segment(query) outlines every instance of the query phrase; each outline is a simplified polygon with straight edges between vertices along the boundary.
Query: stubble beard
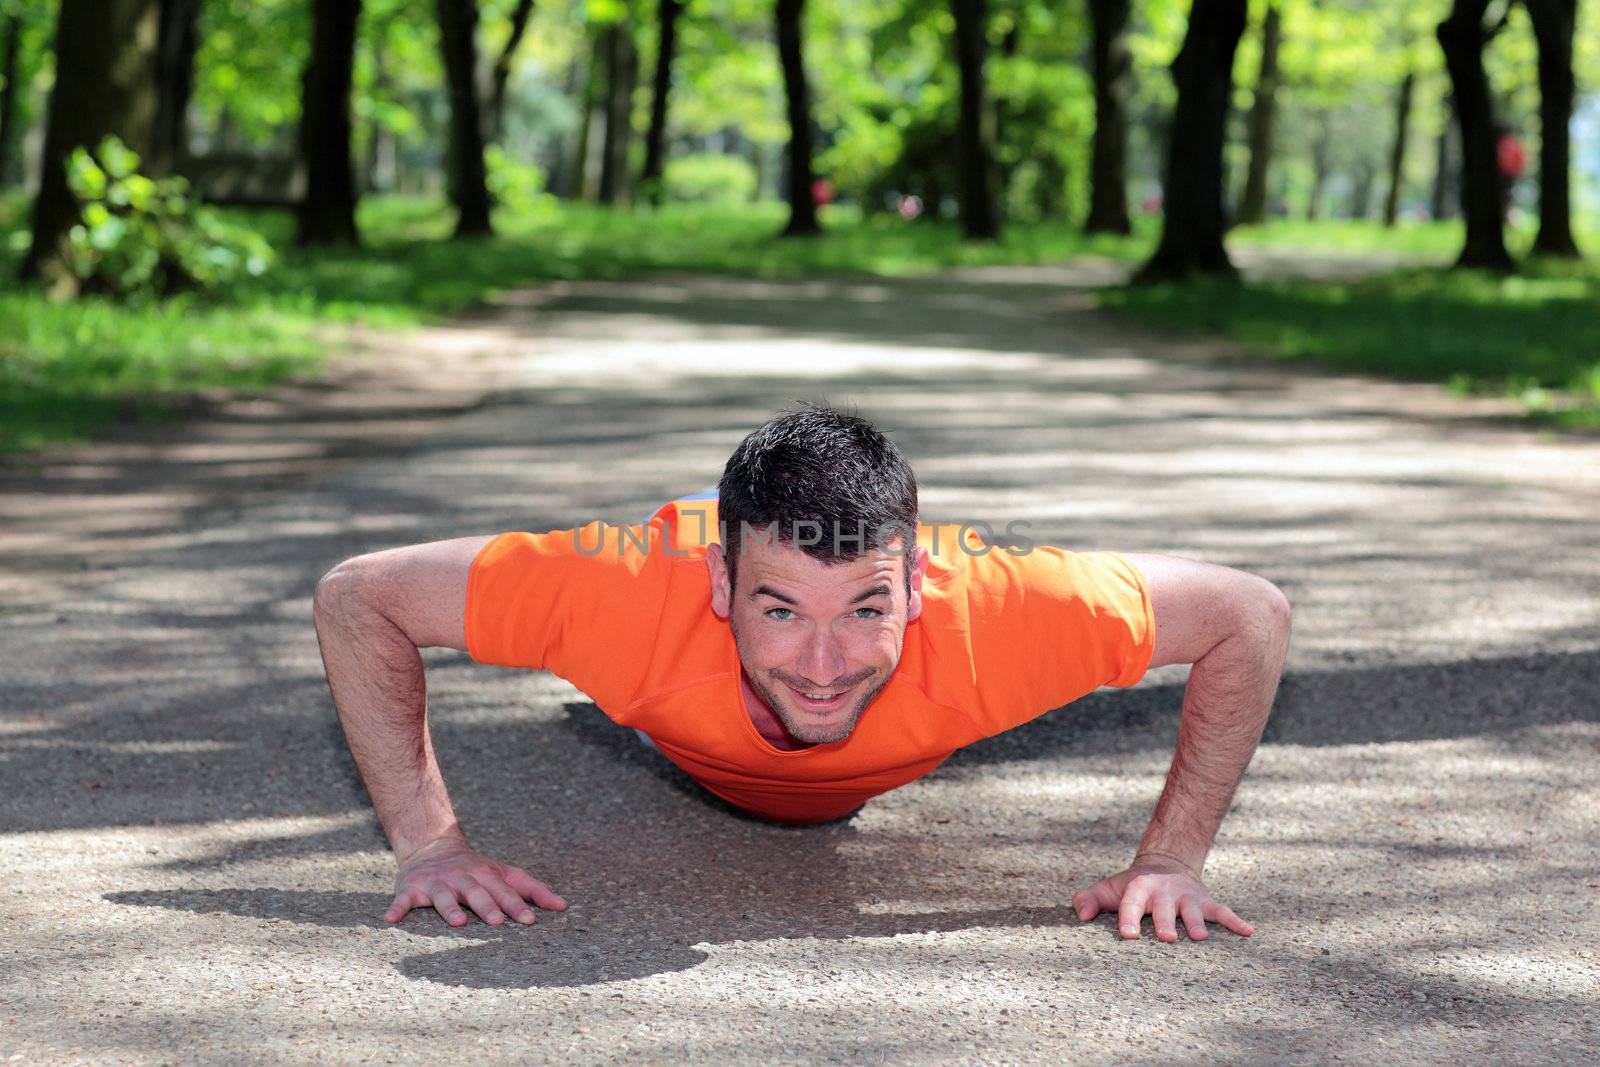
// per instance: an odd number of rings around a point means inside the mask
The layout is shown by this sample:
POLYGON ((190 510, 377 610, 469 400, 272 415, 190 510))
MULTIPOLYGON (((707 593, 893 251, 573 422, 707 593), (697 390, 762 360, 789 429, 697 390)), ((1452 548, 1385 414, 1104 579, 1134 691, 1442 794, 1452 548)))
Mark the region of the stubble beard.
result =
MULTIPOLYGON (((835 724, 821 724, 792 712, 787 704, 776 696, 761 679, 751 678, 751 684, 766 702, 789 734, 798 741, 810 744, 825 744, 844 740, 853 732, 865 709, 887 683, 892 675, 887 675, 860 698, 847 717, 835 724)), ((786 690, 790 688, 787 683, 779 682, 786 690)))
MULTIPOLYGON (((768 686, 763 678, 755 676, 740 666, 751 685, 765 702, 791 737, 803 743, 812 744, 824 744, 844 740, 853 732, 865 709, 893 677, 893 669, 886 673, 882 679, 862 696, 849 715, 836 726, 817 730, 809 730, 802 719, 791 713, 789 706, 768 686)), ((729 623, 737 647, 739 632, 737 623, 730 616, 729 623)), ((781 682, 787 692, 790 686, 781 682)))

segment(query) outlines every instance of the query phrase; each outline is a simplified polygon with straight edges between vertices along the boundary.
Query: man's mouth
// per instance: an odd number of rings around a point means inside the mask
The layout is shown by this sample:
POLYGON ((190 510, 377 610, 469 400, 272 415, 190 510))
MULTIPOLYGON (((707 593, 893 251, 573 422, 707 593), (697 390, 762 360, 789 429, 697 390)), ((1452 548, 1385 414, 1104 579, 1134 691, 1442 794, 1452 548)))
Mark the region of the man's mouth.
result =
POLYGON ((824 713, 836 710, 842 706, 854 686, 838 691, 827 690, 809 691, 801 690, 785 683, 795 695, 798 703, 807 710, 824 713))

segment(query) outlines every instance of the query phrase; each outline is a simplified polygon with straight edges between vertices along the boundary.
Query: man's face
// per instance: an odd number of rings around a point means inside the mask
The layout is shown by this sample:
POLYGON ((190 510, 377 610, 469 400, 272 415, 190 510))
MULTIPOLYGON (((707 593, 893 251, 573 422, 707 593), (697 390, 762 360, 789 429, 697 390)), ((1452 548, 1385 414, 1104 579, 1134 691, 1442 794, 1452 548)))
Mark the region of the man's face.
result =
POLYGON ((927 567, 927 549, 917 548, 909 558, 894 551, 873 551, 846 562, 823 562, 789 546, 757 536, 744 539, 737 561, 737 583, 730 583, 720 544, 707 547, 714 611, 730 623, 748 681, 794 739, 813 744, 842 740, 850 734, 868 704, 887 682, 900 658, 906 625, 920 614, 922 579, 927 567), (911 592, 907 596, 904 567, 911 566, 911 592))

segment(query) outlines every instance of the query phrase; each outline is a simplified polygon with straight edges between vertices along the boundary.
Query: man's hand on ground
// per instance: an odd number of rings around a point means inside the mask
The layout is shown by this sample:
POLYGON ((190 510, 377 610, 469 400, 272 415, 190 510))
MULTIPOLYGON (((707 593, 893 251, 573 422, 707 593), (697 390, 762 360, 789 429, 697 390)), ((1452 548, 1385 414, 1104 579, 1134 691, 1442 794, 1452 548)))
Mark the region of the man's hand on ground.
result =
POLYGON ((1214 899, 1192 872, 1174 861, 1136 858, 1135 863, 1126 870, 1074 894, 1072 903, 1081 921, 1089 921, 1102 912, 1117 913, 1119 930, 1123 938, 1138 939, 1143 915, 1152 915, 1157 938, 1169 943, 1177 941, 1177 923, 1180 917, 1191 940, 1204 940, 1208 935, 1206 921, 1216 922, 1242 936, 1251 936, 1253 927, 1214 899))
POLYGON ((419 849, 402 861, 396 878, 397 896, 384 916, 386 922, 398 923, 411 909, 433 907, 450 926, 463 926, 469 919, 461 907, 463 903, 489 925, 503 924, 508 916, 525 925, 535 922, 535 914, 528 902, 548 910, 565 910, 568 902, 523 869, 499 863, 472 850, 465 840, 444 837, 419 849))

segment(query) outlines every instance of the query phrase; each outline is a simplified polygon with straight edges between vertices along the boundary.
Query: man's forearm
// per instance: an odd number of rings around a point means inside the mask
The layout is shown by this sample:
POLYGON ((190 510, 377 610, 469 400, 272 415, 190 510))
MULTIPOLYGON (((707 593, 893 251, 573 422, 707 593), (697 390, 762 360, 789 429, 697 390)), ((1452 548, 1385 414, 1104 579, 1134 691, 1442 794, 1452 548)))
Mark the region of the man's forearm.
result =
POLYGON ((339 719, 353 756, 396 856, 402 861, 420 847, 444 837, 461 835, 434 753, 427 726, 425 673, 418 650, 397 626, 363 598, 360 572, 347 563, 325 577, 316 591, 315 618, 325 669, 339 719))
POLYGON ((1164 789, 1139 848, 1139 855, 1159 855, 1185 862, 1198 875, 1235 792, 1259 742, 1276 693, 1289 642, 1289 623, 1286 610, 1267 607, 1247 613, 1235 631, 1192 665, 1184 697, 1177 747, 1164 789))

